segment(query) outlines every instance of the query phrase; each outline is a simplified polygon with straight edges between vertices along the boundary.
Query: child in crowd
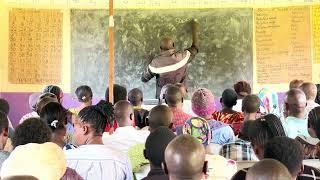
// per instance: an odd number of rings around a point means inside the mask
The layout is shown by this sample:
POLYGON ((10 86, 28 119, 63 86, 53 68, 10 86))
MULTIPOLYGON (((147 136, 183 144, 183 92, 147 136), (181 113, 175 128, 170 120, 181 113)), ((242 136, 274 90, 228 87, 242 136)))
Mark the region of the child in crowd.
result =
POLYGON ((171 85, 167 87, 167 88, 165 96, 165 101, 168 106, 172 112, 173 114, 173 120, 172 118, 173 126, 174 131, 176 127, 180 125, 183 125, 185 121, 191 118, 192 116, 184 112, 182 108, 183 107, 183 103, 184 101, 182 92, 180 88, 174 85, 171 85))
POLYGON ((243 99, 242 104, 242 111, 244 115, 244 121, 253 120, 257 119, 260 115, 259 111, 260 103, 259 97, 255 95, 248 95, 243 99))
POLYGON ((147 117, 149 113, 149 111, 145 109, 142 108, 143 98, 143 94, 141 90, 137 88, 133 88, 135 89, 130 90, 128 94, 128 99, 131 104, 132 104, 134 111, 134 117, 137 128, 141 129, 145 127, 146 126, 148 126, 147 117))
MULTIPOLYGON (((195 91, 192 96, 191 103, 192 101, 192 109, 195 114, 199 117, 206 119, 208 123, 211 130, 212 136, 211 143, 218 144, 222 145, 223 144, 233 141, 235 137, 231 127, 229 125, 222 122, 217 121, 212 117, 212 113, 216 110, 215 109, 214 97, 211 91, 205 88, 200 88, 195 91)), ((177 134, 181 134, 179 132, 179 128, 177 128, 177 134)))
POLYGON ((74 114, 76 115, 84 108, 88 106, 92 105, 92 99, 93 95, 92 91, 90 87, 86 85, 81 85, 83 86, 79 86, 76 90, 75 93, 77 97, 77 100, 80 102, 80 106, 79 106, 75 108, 70 108, 69 111, 74 114))
POLYGON ((240 81, 235 84, 234 85, 234 89, 237 94, 238 97, 236 105, 233 106, 233 110, 240 112, 242 112, 241 107, 242 109, 242 101, 244 97, 251 94, 251 88, 250 84, 246 81, 240 81))
POLYGON ((218 121, 220 121, 224 123, 229 124, 232 128, 236 136, 237 135, 238 135, 240 130, 241 124, 244 120, 244 117, 242 113, 240 112, 235 111, 232 109, 235 104, 236 106, 237 100, 237 94, 234 90, 230 89, 227 89, 223 91, 222 96, 220 100, 220 102, 222 106, 222 110, 220 111, 216 111, 212 114, 212 118, 218 121))
POLYGON ((43 107, 40 113, 40 117, 50 128, 52 132, 52 137, 51 141, 55 143, 65 150, 76 148, 77 147, 71 144, 66 144, 65 139, 66 134, 67 114, 67 110, 63 108, 64 107, 60 104, 56 102, 51 102, 49 103, 43 107))
POLYGON ((141 180, 157 180, 155 179, 164 180, 169 180, 168 175, 164 172, 162 168, 162 164, 164 161, 164 153, 167 146, 175 137, 176 135, 167 127, 158 127, 155 131, 151 132, 146 141, 145 144, 144 154, 145 158, 149 160, 150 164, 150 170, 147 176, 141 180))
POLYGON ((299 88, 305 93, 307 101, 306 112, 305 112, 307 117, 308 115, 308 113, 314 108, 320 106, 319 104, 315 102, 315 101, 317 94, 317 88, 315 84, 310 82, 306 82, 302 84, 299 88))

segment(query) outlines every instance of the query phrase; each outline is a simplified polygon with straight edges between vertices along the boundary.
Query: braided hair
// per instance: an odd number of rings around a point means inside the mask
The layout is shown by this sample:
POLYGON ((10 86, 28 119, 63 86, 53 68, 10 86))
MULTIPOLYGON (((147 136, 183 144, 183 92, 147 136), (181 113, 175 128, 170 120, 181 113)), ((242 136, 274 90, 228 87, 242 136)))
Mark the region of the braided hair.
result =
POLYGON ((95 135, 100 135, 103 133, 106 126, 107 122, 111 124, 113 123, 114 119, 114 110, 112 104, 108 102, 105 101, 101 102, 101 101, 96 105, 86 107, 79 112, 80 121, 83 122, 90 124, 90 125, 94 130, 95 128, 95 135))
POLYGON ((276 115, 272 114, 268 114, 254 121, 253 125, 252 123, 252 128, 253 129, 249 130, 249 137, 251 142, 257 145, 264 145, 268 142, 267 141, 274 137, 282 136, 286 136, 284 129, 280 120, 276 115))
POLYGON ((320 107, 316 107, 310 111, 308 115, 308 128, 310 128, 314 129, 318 138, 320 138, 320 107))

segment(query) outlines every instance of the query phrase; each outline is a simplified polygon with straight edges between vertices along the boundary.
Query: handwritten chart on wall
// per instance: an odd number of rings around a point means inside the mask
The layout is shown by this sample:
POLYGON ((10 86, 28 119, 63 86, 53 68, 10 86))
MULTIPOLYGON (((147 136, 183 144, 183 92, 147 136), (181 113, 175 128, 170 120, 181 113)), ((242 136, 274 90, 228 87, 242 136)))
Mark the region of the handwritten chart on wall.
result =
POLYGON ((320 6, 312 6, 312 18, 313 42, 313 47, 314 63, 319 64, 320 64, 320 6))
POLYGON ((19 84, 59 84, 61 80, 62 42, 62 22, 63 14, 58 10, 45 10, 23 9, 12 9, 9 14, 9 49, 8 78, 10 83, 19 84))
POLYGON ((288 82, 294 78, 295 79, 312 80, 312 74, 311 47, 310 30, 310 9, 306 6, 299 7, 269 8, 255 9, 255 28, 256 50, 257 72, 257 76, 258 84, 276 84, 288 82))

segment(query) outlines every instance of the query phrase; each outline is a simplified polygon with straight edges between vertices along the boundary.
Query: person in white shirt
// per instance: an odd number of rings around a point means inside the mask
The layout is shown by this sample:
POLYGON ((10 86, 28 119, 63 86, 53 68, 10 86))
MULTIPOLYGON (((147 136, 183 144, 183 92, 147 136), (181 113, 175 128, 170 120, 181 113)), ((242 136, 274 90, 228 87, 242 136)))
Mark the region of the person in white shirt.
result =
POLYGON ((114 149, 102 144, 102 135, 105 128, 107 122, 106 119, 114 119, 113 112, 113 108, 111 104, 109 103, 103 105, 89 106, 83 109, 79 113, 79 118, 74 119, 73 125, 75 130, 74 135, 77 142, 80 146, 79 148, 65 151, 65 155, 67 160, 68 167, 75 169, 77 173, 87 180, 96 180, 100 179, 117 180, 133 180, 131 166, 127 155, 114 149))
POLYGON ((132 106, 128 101, 122 100, 118 102, 117 102, 114 107, 115 116, 116 122, 117 120, 118 127, 112 135, 109 135, 109 133, 104 133, 103 136, 103 143, 108 146, 121 151, 122 152, 127 153, 130 147, 131 147, 137 144, 144 143, 150 132, 146 130, 137 130, 133 127, 134 119, 134 111, 132 106))

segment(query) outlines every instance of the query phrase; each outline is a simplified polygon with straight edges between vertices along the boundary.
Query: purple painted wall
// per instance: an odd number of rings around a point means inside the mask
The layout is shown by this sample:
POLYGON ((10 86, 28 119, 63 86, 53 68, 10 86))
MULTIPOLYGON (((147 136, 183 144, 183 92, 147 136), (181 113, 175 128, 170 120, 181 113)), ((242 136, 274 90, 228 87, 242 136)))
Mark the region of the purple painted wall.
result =
MULTIPOLYGON (((0 92, 0 98, 4 98, 5 99, 9 102, 10 106, 10 108, 9 117, 14 127, 16 127, 17 126, 19 121, 22 116, 32 111, 29 107, 28 101, 29 95, 32 93, 16 93, 4 92, 0 92)), ((64 96, 63 102, 63 106, 66 108, 76 107, 80 104, 77 100, 72 97, 70 93, 65 93, 64 96)), ((219 98, 216 98, 216 109, 219 110, 221 109, 221 104, 220 106, 219 98)), ((284 93, 278 93, 279 104, 283 99, 284 93)), ((98 99, 94 99, 93 102, 95 104, 100 100, 98 99)))

